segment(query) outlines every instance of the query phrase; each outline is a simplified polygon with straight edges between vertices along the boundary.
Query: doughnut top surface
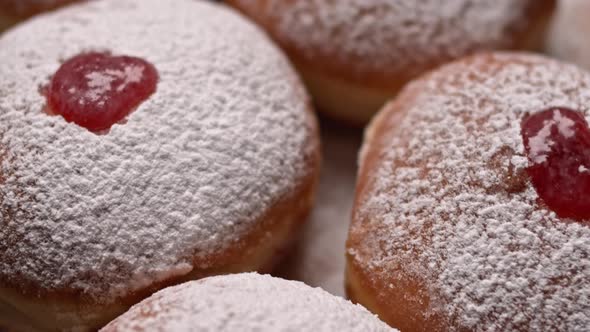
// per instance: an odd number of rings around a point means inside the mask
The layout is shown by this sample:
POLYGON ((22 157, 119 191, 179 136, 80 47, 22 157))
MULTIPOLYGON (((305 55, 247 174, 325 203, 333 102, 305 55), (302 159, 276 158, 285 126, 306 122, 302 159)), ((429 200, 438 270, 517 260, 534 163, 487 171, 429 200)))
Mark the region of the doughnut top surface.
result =
POLYGON ((543 0, 370 0, 311 0, 305 1, 263 0, 232 0, 254 16, 271 25, 271 31, 279 41, 306 59, 325 59, 328 63, 335 62, 359 72, 384 73, 390 75, 402 72, 414 75, 420 73, 425 69, 479 49, 492 49, 514 46, 518 35, 525 29, 532 18, 532 8, 544 7, 554 2, 543 0))
POLYGON ((354 264, 370 275, 371 283, 396 285, 414 281, 427 290, 421 299, 429 303, 425 316, 436 315, 450 319, 445 324, 478 331, 507 330, 558 330, 581 331, 590 326, 590 228, 588 224, 561 218, 542 204, 526 173, 528 163, 521 134, 521 120, 527 113, 532 114, 557 105, 582 112, 587 121, 590 117, 590 75, 576 67, 537 56, 508 53, 495 53, 472 57, 446 66, 410 84, 397 100, 387 105, 372 126, 363 149, 359 192, 347 250, 354 264))
POLYGON ((308 173, 310 155, 315 152, 315 125, 309 112, 307 96, 284 57, 256 27, 224 7, 203 1, 103 0, 68 8, 37 18, 17 27, 0 38, 0 142, 1 168, 0 203, 0 283, 37 291, 71 291, 106 302, 155 282, 186 274, 194 268, 193 258, 206 258, 235 243, 254 228, 267 209, 281 199, 286 199, 308 173), (83 52, 96 50, 140 57, 153 64, 159 72, 158 90, 132 113, 125 124, 114 124, 107 135, 97 135, 58 116, 50 116, 44 112, 45 99, 39 92, 63 61, 83 52))
POLYGON ((312 288, 300 282, 290 281, 252 273, 214 277, 191 282, 163 290, 133 307, 126 313, 105 327, 102 331, 283 331, 395 331, 362 307, 328 293, 319 288, 312 288))

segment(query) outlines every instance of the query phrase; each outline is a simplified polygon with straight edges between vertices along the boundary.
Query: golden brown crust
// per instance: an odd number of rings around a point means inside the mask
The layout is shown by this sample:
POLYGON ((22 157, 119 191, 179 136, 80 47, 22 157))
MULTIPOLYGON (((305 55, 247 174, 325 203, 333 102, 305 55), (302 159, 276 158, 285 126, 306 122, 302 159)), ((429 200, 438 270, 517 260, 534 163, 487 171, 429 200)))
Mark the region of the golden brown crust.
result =
POLYGON ((390 99, 393 91, 398 91, 406 82, 400 81, 391 86, 391 90, 382 89, 378 89, 342 79, 317 71, 303 64, 295 63, 296 67, 300 73, 311 95, 314 96, 314 101, 319 111, 333 118, 347 123, 353 126, 362 126, 368 122, 373 115, 374 110, 378 109, 390 99))
POLYGON ((41 1, 19 0, 0 0, 0 14, 17 19, 24 19, 39 13, 57 8, 80 0, 49 0, 41 1))
POLYGON ((26 1, 12 0, 0 0, 0 33, 26 19, 38 14, 56 9, 82 0, 63 0, 41 1, 32 1, 24 0, 26 1))
MULTIPOLYGON (((400 283, 394 283, 390 281, 403 279, 391 275, 391 280, 375 277, 371 272, 358 265, 358 261, 352 258, 348 251, 346 261, 347 265, 345 274, 347 295, 349 299, 364 306, 377 315, 385 322, 402 331, 438 331, 443 330, 444 323, 442 317, 431 317, 427 318, 421 315, 428 308, 429 300, 426 289, 418 280, 404 280, 400 283)), ((381 112, 373 119, 366 131, 360 158, 361 162, 357 179, 356 194, 351 227, 355 227, 356 232, 350 232, 346 245, 347 249, 356 248, 362 243, 370 230, 362 227, 363 221, 356 216, 359 207, 367 196, 372 186, 371 180, 375 178, 369 175, 381 161, 381 154, 382 146, 395 132, 395 125, 403 116, 403 109, 408 105, 412 104, 420 89, 408 89, 395 100, 385 106, 381 112)))
POLYGON ((429 299, 427 295, 424 291, 425 287, 415 280, 406 280, 406 283, 402 285, 398 284, 395 286, 387 283, 383 280, 372 280, 371 276, 367 274, 361 269, 355 266, 353 259, 347 258, 346 279, 346 292, 349 299, 355 303, 359 303, 374 313, 382 320, 401 331, 442 331, 447 330, 448 326, 444 325, 444 317, 434 316, 426 317, 416 313, 426 312, 429 304, 429 299), (408 300, 408 293, 413 298, 413 302, 408 300))

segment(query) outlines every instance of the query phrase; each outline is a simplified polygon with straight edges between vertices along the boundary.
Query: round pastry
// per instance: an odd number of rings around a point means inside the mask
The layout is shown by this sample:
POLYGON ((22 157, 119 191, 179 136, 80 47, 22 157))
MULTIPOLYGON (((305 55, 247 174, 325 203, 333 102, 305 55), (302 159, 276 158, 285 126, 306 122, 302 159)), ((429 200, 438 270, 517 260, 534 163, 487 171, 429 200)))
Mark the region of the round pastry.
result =
POLYGON ((130 331, 294 331, 395 331, 359 305, 355 305, 341 298, 330 294, 319 288, 313 288, 302 283, 253 273, 212 277, 164 289, 138 304, 103 328, 101 332, 130 331))
POLYGON ((576 67, 539 56, 501 52, 473 56, 445 66, 409 84, 394 101, 385 106, 368 129, 363 147, 356 199, 347 247, 347 288, 351 298, 366 306, 394 327, 409 331, 581 331, 590 326, 590 151, 590 74, 576 67))
POLYGON ((554 21, 551 27, 547 44, 547 50, 551 55, 563 60, 575 63, 587 69, 590 69, 590 44, 587 37, 590 32, 590 22, 587 17, 590 13, 590 2, 586 0, 560 0, 554 21))
POLYGON ((29 17, 42 12, 54 9, 59 7, 79 0, 0 0, 0 32, 9 27, 29 17))
POLYGON ((288 53, 300 72, 320 110, 334 117, 358 124, 363 124, 409 80, 443 63, 482 49, 527 49, 539 47, 544 36, 545 29, 555 7, 555 0, 422 0, 321 0, 299 1, 267 0, 225 0, 263 26, 269 33, 288 53))
POLYGON ((319 169, 319 142, 317 126, 307 95, 285 56, 252 24, 226 8, 205 1, 103 0, 66 8, 22 24, 0 38, 0 308, 0 323, 0 327, 23 321, 37 329, 57 330, 98 328, 156 290, 175 283, 220 273, 270 269, 293 239, 311 207, 319 169))

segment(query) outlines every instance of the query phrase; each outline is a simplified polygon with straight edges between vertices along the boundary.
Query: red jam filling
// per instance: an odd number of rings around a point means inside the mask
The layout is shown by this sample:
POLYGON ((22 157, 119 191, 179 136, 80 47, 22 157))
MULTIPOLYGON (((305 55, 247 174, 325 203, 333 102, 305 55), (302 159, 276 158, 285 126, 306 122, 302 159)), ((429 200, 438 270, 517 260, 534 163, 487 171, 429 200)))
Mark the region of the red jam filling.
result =
POLYGON ((92 52, 80 54, 64 62, 52 78, 50 83, 45 92, 48 105, 48 112, 62 116, 66 121, 74 123, 91 131, 96 132, 107 130, 114 124, 123 120, 143 102, 155 92, 158 80, 158 73, 154 66, 143 59, 127 56, 114 56, 107 53, 92 52))
POLYGON ((527 170, 533 185, 543 202, 561 218, 570 218, 580 221, 590 219, 590 130, 584 116, 579 112, 565 108, 551 108, 528 116, 522 122, 521 127, 524 143, 529 162, 529 166, 527 170))

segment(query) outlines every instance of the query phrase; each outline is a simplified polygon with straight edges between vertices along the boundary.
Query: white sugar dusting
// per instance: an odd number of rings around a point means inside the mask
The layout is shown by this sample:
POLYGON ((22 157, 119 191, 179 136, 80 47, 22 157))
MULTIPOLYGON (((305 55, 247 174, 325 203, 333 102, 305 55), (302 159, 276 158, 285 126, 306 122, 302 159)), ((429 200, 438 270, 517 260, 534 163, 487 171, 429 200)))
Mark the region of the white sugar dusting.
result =
POLYGON ((557 127, 560 134, 567 138, 570 138, 574 136, 575 132, 572 128, 575 124, 576 123, 572 120, 568 118, 563 116, 560 111, 557 110, 553 112, 553 123, 558 126, 557 127))
MULTIPOLYGON (((216 253, 239 240, 276 201, 287 198, 309 173, 307 163, 317 148, 312 141, 314 123, 308 111, 308 99, 287 60, 257 27, 219 5, 193 0, 104 0, 67 8, 52 14, 40 16, 9 31, 0 38, 0 157, 2 171, 0 193, 0 283, 32 284, 42 290, 67 289, 98 301, 110 301, 135 289, 207 266, 194 266, 193 257, 203 258, 216 253), (58 69, 62 60, 90 51, 108 51, 113 54, 135 56, 154 64, 160 76, 156 92, 132 113, 125 124, 115 124, 107 135, 96 135, 57 116, 49 116, 44 112, 45 100, 38 91, 58 69)), ((88 98, 102 98, 104 92, 119 88, 113 81, 123 79, 122 86, 141 80, 142 68, 129 67, 124 70, 92 73, 88 76, 89 84, 94 88, 88 98)))
MULTIPOLYGON (((122 92, 129 84, 140 82, 143 76, 144 68, 141 66, 132 65, 130 66, 126 66, 123 71, 119 70, 108 69, 104 71, 95 71, 90 73, 85 76, 87 80, 87 86, 90 88, 83 97, 83 99, 87 99, 91 102, 104 105, 109 94, 105 95, 105 94, 113 89, 113 82, 120 81, 115 90, 117 92, 122 92)), ((72 87, 69 91, 73 93, 77 90, 72 87)), ((85 103, 82 99, 79 103, 85 103)))
POLYGON ((341 61, 354 70, 396 73, 400 71, 418 73, 434 64, 470 53, 475 49, 489 49, 512 46, 514 37, 509 31, 521 31, 528 24, 525 13, 527 8, 537 0, 395 0, 341 0, 335 1, 317 0, 295 1, 273 0, 266 1, 252 0, 239 0, 243 5, 248 6, 256 16, 265 11, 276 24, 279 39, 297 48, 308 58, 325 57, 334 61, 341 61))
POLYGON ((112 82, 116 79, 116 77, 102 72, 92 72, 86 76, 87 84, 90 89, 86 92, 84 97, 88 99, 93 102, 97 102, 101 99, 105 98, 104 94, 110 91, 112 82))
POLYGON ((134 65, 125 67, 124 72, 109 70, 107 73, 116 77, 123 79, 123 83, 118 86, 116 90, 120 92, 126 88, 129 84, 136 83, 140 82, 143 76, 144 67, 138 66, 132 66, 134 65))
POLYGON ((555 126, 557 126, 558 132, 566 138, 571 138, 575 133, 572 128, 576 123, 572 120, 563 116, 559 110, 554 110, 552 120, 547 120, 543 122, 543 126, 535 136, 533 136, 529 139, 530 153, 531 158, 535 164, 541 164, 547 162, 548 156, 547 154, 551 152, 551 147, 556 143, 549 139, 551 135, 551 129, 555 126))
MULTIPOLYGON (((350 234, 364 239, 348 250, 355 260, 375 278, 397 285, 398 279, 425 282, 431 307, 423 315, 440 314, 459 330, 486 331, 531 330, 586 331, 590 323, 590 224, 560 219, 551 211, 538 205, 538 196, 523 170, 527 166, 520 126, 523 115, 560 106, 582 111, 588 121, 590 102, 590 75, 576 67, 537 56, 499 53, 494 55, 485 55, 447 66, 424 79, 411 84, 403 95, 416 94, 404 118, 389 117, 389 121, 399 123, 396 132, 370 143, 383 158, 370 173, 370 187, 360 199, 350 234)), ((550 125, 557 125, 565 135, 570 135, 571 123, 557 112, 550 125)), ((548 148, 544 127, 534 148, 539 154, 548 148)))
POLYGON ((547 155, 551 150, 551 146, 555 143, 549 139, 551 133, 551 129, 554 124, 552 121, 545 121, 542 129, 534 136, 529 139, 530 151, 531 158, 535 164, 541 164, 547 161, 547 155))
POLYGON ((332 295, 318 288, 312 288, 300 282, 290 281, 252 273, 214 277, 187 283, 161 291, 133 307, 126 313, 100 331, 229 331, 327 331, 360 332, 395 331, 361 306, 332 295))

